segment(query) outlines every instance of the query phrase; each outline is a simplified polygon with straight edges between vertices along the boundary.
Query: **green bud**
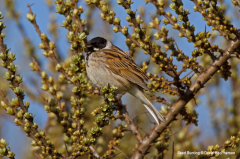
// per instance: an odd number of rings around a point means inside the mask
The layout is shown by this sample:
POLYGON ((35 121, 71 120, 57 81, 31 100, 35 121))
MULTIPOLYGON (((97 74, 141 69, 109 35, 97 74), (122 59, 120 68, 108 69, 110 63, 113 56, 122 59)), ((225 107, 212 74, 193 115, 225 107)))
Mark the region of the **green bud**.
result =
POLYGON ((56 48, 55 42, 49 42, 49 46, 52 51, 55 47, 56 48))
POLYGON ((36 15, 31 13, 29 13, 26 15, 27 19, 31 22, 34 22, 35 20, 36 15))
POLYGON ((4 101, 1 101, 1 106, 5 109, 8 107, 4 101))
POLYGON ((209 152, 213 151, 213 147, 214 149, 213 145, 209 146, 208 145, 207 151, 211 151, 209 152))
POLYGON ((128 15, 125 19, 129 22, 131 22, 131 17, 129 16, 128 15))
POLYGON ((38 125, 39 124, 35 123, 31 126, 36 129, 38 128, 38 125))
POLYGON ((86 38, 87 36, 85 32, 81 32, 78 36, 78 40, 80 41, 86 38))
POLYGON ((12 71, 12 72, 16 72, 17 65, 15 65, 12 63, 10 63, 9 66, 6 67, 12 71))
POLYGON ((108 6, 107 5, 103 5, 102 8, 103 13, 104 12, 108 12, 108 6))
POLYGON ((92 3, 95 4, 99 3, 99 0, 92 0, 92 3))
POLYGON ((2 51, 0 54, 0 58, 3 60, 5 60, 7 56, 6 55, 5 53, 4 55, 2 51))
POLYGON ((79 122, 79 124, 83 125, 85 122, 82 118, 79 122))
POLYGON ((6 108, 7 114, 14 115, 14 110, 13 112, 12 108, 8 107, 6 108))
POLYGON ((61 92, 57 92, 57 96, 56 94, 58 100, 61 100, 63 97, 63 93, 61 92))
POLYGON ((0 19, 1 19, 5 18, 2 16, 2 12, 0 12, 0 19))
POLYGON ((23 130, 27 133, 30 132, 30 128, 29 128, 25 126, 24 126, 23 130))
POLYGON ((9 158, 13 158, 15 155, 14 153, 13 155, 13 152, 9 150, 8 151, 7 157, 9 158))
POLYGON ((44 108, 44 110, 48 112, 49 110, 50 112, 50 107, 47 105, 45 105, 44 108))
POLYGON ((144 48, 146 50, 150 49, 149 48, 149 45, 145 45, 144 48))
POLYGON ((197 6, 195 6, 193 7, 194 11, 197 11, 197 6))
POLYGON ((38 141, 37 143, 40 147, 42 145, 42 141, 38 141))
POLYGON ((56 4, 55 8, 56 8, 57 11, 55 12, 62 14, 65 12, 63 11, 67 9, 63 8, 62 4, 56 4))
POLYGON ((129 9, 126 9, 126 13, 129 14, 133 13, 132 12, 130 7, 129 9))
POLYGON ((120 5, 121 3, 122 5, 123 0, 117 0, 116 2, 120 5))
POLYGON ((45 135, 44 131, 40 131, 39 134, 43 137, 45 137, 45 135))
POLYGON ((150 36, 147 36, 144 38, 144 42, 149 42, 149 40, 150 36))
POLYGON ((4 35, 6 34, 2 33, 0 34, 1 38, 4 38, 6 36, 4 35))
POLYGON ((24 117, 27 119, 29 119, 33 117, 34 116, 30 113, 26 112, 25 114, 24 112, 24 117))
POLYGON ((171 4, 168 6, 172 9, 170 10, 174 10, 173 11, 177 9, 177 5, 176 7, 175 3, 171 4))
POLYGON ((230 146, 231 142, 232 141, 227 140, 226 142, 225 140, 224 146, 227 146, 225 147, 230 146))
POLYGON ((5 139, 1 138, 0 143, 3 147, 6 147, 8 144, 5 139))
POLYGON ((59 64, 58 63, 55 67, 55 70, 58 71, 62 69, 62 66, 59 64))
POLYGON ((85 0, 85 1, 88 5, 91 4, 91 0, 85 0))
POLYGON ((46 47, 44 43, 40 43, 39 46, 40 49, 45 49, 46 47))
POLYGON ((11 106, 14 107, 18 106, 19 104, 18 98, 13 98, 10 103, 11 106))
POLYGON ((154 28, 155 26, 153 22, 150 22, 149 24, 149 28, 154 28))
POLYGON ((140 31, 140 28, 136 27, 138 28, 135 28, 135 32, 137 33, 140 33, 141 29, 140 31))
POLYGON ((120 19, 118 18, 114 18, 114 23, 119 24, 120 24, 120 19))
POLYGON ((75 87, 72 87, 71 91, 74 93, 80 92, 79 91, 77 86, 73 86, 75 87))
POLYGON ((122 34, 126 35, 128 31, 128 29, 125 25, 122 30, 121 29, 122 34))
POLYGON ((115 26, 114 25, 113 30, 116 34, 118 31, 119 31, 117 27, 115 26))
POLYGON ((71 31, 69 31, 66 35, 69 40, 69 41, 73 41, 74 37, 74 33, 71 31))
POLYGON ((183 16, 182 15, 178 15, 178 17, 177 17, 181 23, 182 19, 183 21, 183 16))
POLYGON ((191 33, 188 29, 186 32, 187 36, 191 36, 191 33))
POLYGON ((66 21, 69 23, 73 22, 72 21, 72 17, 69 15, 66 16, 66 21))
POLYGON ((17 126, 18 126, 22 125, 20 121, 18 121, 20 120, 16 118, 15 117, 14 122, 16 125, 17 126))
POLYGON ((55 91, 53 87, 49 87, 48 92, 53 95, 54 93, 55 95, 55 91))
POLYGON ((43 40, 47 40, 47 37, 45 33, 41 33, 40 38, 43 40))
POLYGON ((21 109, 19 109, 16 115, 17 115, 17 118, 21 119, 23 116, 24 111, 21 109))
POLYGON ((3 22, 0 22, 0 28, 5 28, 6 26, 5 27, 3 22))
POLYGON ((104 20, 106 19, 106 15, 103 13, 100 14, 101 19, 105 19, 104 20))
POLYGON ((15 81, 18 83, 22 83, 23 81, 22 80, 22 76, 18 75, 15 76, 15 81))
POLYGON ((131 47, 134 48, 136 47, 136 44, 135 43, 131 43, 131 47))
POLYGON ((156 17, 154 20, 157 25, 161 24, 160 23, 159 19, 156 17))
POLYGON ((159 32, 155 32, 157 33, 154 33, 154 35, 157 41, 160 37, 160 36, 159 32))
POLYGON ((57 105, 57 101, 54 99, 50 99, 49 104, 52 108, 53 107, 57 105))
POLYGON ((87 23, 84 19, 81 19, 81 25, 85 26, 87 23))
POLYGON ((49 87, 48 86, 47 84, 43 84, 41 88, 42 90, 47 91, 49 87))
POLYGON ((12 61, 16 60, 15 55, 15 53, 9 52, 7 55, 9 60, 12 61))
POLYGON ((34 136, 36 137, 34 138, 39 138, 40 136, 39 132, 38 134, 37 132, 34 136))
POLYGON ((37 146, 37 142, 33 140, 32 139, 31 145, 33 146, 37 146))
POLYGON ((78 16, 79 16, 78 8, 77 10, 76 7, 73 11, 73 16, 77 17, 78 16))
POLYGON ((12 76, 14 75, 10 75, 10 73, 9 72, 5 72, 4 74, 4 78, 7 80, 11 80, 13 77, 12 76))
POLYGON ((63 25, 60 26, 64 27, 67 27, 68 25, 67 21, 62 21, 63 25))
POLYGON ((136 20, 137 23, 139 24, 143 23, 143 20, 141 20, 140 15, 137 15, 136 20))
POLYGON ((113 22, 113 20, 111 16, 107 16, 106 19, 106 21, 110 23, 111 25, 113 22))
POLYGON ((16 87, 14 90, 14 93, 18 95, 22 92, 21 91, 20 87, 16 87))
POLYGON ((72 123, 72 128, 75 129, 77 128, 77 123, 72 123))

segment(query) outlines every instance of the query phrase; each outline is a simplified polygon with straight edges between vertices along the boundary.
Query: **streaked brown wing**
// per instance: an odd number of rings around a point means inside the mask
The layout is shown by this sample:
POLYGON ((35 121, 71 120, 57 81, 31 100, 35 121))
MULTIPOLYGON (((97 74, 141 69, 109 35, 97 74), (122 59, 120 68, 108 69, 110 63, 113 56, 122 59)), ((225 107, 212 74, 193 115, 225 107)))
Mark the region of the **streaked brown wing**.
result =
POLYGON ((103 50, 107 58, 106 63, 112 71, 112 72, 121 76, 147 90, 149 90, 146 85, 144 81, 147 81, 148 79, 148 78, 144 72, 137 66, 128 54, 122 51, 122 50, 115 46, 113 46, 112 49, 105 49, 103 50))

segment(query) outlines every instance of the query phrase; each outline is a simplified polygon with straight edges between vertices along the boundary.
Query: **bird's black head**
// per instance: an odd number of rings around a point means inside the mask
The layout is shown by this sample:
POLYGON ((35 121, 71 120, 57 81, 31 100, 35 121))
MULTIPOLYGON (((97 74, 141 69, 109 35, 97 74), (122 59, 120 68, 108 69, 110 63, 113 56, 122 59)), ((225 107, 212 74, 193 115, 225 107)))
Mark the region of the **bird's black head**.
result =
POLYGON ((91 52, 105 48, 106 48, 108 41, 104 38, 100 37, 96 37, 92 39, 87 43, 87 46, 88 52, 91 52))

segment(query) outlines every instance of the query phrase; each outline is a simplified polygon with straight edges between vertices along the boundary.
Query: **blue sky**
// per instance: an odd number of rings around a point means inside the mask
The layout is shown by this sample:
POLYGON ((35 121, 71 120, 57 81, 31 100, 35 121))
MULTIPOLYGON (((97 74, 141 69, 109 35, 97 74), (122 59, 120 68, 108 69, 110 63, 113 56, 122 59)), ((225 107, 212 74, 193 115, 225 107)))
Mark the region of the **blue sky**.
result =
MULTIPOLYGON (((37 49, 40 40, 32 25, 28 21, 25 16, 28 12, 27 4, 33 4, 31 8, 36 15, 36 19, 41 31, 47 34, 52 40, 52 38, 48 31, 48 25, 50 18, 50 10, 46 6, 44 0, 24 0, 18 1, 16 0, 16 10, 21 13, 21 18, 20 20, 26 30, 28 36, 35 45, 37 50, 37 55, 44 65, 44 70, 47 70, 47 62, 49 62, 42 54, 42 50, 37 49)), ((16 64, 23 66, 25 68, 18 68, 19 73, 24 76, 24 82, 31 87, 28 83, 28 77, 36 74, 30 71, 31 69, 28 65, 31 61, 24 56, 23 40, 22 37, 13 20, 4 19, 4 21, 7 26, 5 33, 6 34, 5 43, 10 47, 12 52, 16 53, 16 64), (26 62, 26 65, 21 64, 26 62)), ((22 150, 22 146, 26 138, 24 133, 20 131, 20 127, 16 127, 13 122, 4 119, 2 122, 6 128, 2 132, 3 137, 7 139, 13 151, 17 154, 18 158, 21 156, 22 150)), ((207 121, 209 117, 207 105, 204 101, 205 97, 201 95, 200 100, 200 104, 195 108, 199 114, 199 126, 200 128, 212 127, 211 123, 207 121)), ((203 31, 206 25, 199 13, 193 12, 193 3, 190 1, 184 4, 184 9, 189 9, 191 14, 189 16, 191 23, 195 24, 196 32, 203 31)), ((169 36, 175 37, 179 48, 185 53, 191 56, 191 53, 194 49, 193 44, 188 44, 186 38, 180 38, 176 35, 180 34, 172 29, 170 25, 167 26, 170 30, 169 36)), ((42 128, 48 116, 38 103, 31 102, 30 112, 36 115, 35 120, 42 128)), ((60 27, 60 37, 57 45, 64 59, 68 56, 69 44, 65 35, 67 33, 66 29, 60 27)), ((99 11, 97 8, 94 12, 94 16, 98 19, 94 26, 94 31, 90 33, 88 39, 98 36, 103 36, 109 32, 98 25, 103 25, 103 23, 99 16, 99 11)), ((118 5, 115 1, 112 2, 114 13, 115 11, 117 17, 120 17, 122 26, 128 26, 128 22, 124 19, 127 15, 124 9, 118 5)), ((120 47, 125 51, 127 51, 127 47, 124 42, 125 38, 121 33, 114 33, 111 29, 110 32, 114 35, 111 42, 120 47)), ((139 5, 144 5, 147 14, 154 14, 156 10, 152 4, 145 5, 145 0, 137 0, 132 6, 132 10, 139 9, 139 5)), ((229 106, 231 103, 231 93, 230 82, 221 81, 225 84, 220 88, 228 98, 229 95, 229 106)), ((57 21, 60 26, 65 17, 61 15, 56 14, 57 21)), ((211 129, 203 129, 203 136, 213 135, 211 129)), ((139 64, 147 58, 147 55, 142 55, 137 58, 137 63, 139 64)), ((6 12, 3 5, 0 5, 0 10, 3 14, 3 16, 7 17, 6 12)), ((82 1, 78 4, 86 8, 86 2, 82 1)), ((234 26, 239 26, 239 21, 233 20, 234 26)), ((150 17, 146 15, 145 19, 150 22, 150 17)), ((161 104, 155 104, 159 110, 161 104)), ((85 14, 81 17, 87 21, 85 14)), ((207 31, 211 31, 211 27, 207 27, 207 31)), ((226 1, 226 4, 231 5, 230 1, 226 1)), ((123 98, 126 103, 128 96, 123 98)), ((4 0, 0 0, 0 4, 4 3, 4 0)), ((214 88, 210 91, 214 93, 215 89, 214 88)), ((25 101, 30 100, 26 96, 25 101)), ((219 38, 220 42, 223 39, 219 38)), ((223 49, 227 46, 222 46, 223 49)), ((230 14, 230 11, 226 12, 230 14)), ((160 24, 161 27, 164 24, 160 24)), ((112 26, 109 27, 112 29, 112 26)))

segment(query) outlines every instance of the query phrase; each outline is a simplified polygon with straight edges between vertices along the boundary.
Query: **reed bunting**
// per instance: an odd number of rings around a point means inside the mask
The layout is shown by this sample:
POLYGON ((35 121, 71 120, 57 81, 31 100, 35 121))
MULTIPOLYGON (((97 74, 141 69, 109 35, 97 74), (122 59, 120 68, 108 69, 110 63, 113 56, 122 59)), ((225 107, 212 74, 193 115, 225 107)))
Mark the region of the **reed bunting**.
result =
POLYGON ((120 93, 127 92, 139 99, 140 99, 143 104, 146 108, 151 114, 158 124, 162 121, 164 121, 164 118, 147 98, 143 93, 143 89, 149 90, 145 83, 149 79, 146 75, 135 63, 129 55, 113 44, 109 41, 104 38, 100 37, 95 37, 88 42, 87 47, 88 50, 86 56, 86 68, 87 74, 89 78, 92 82, 94 84, 99 88, 104 86, 107 84, 113 85, 117 88, 116 93, 120 93))

